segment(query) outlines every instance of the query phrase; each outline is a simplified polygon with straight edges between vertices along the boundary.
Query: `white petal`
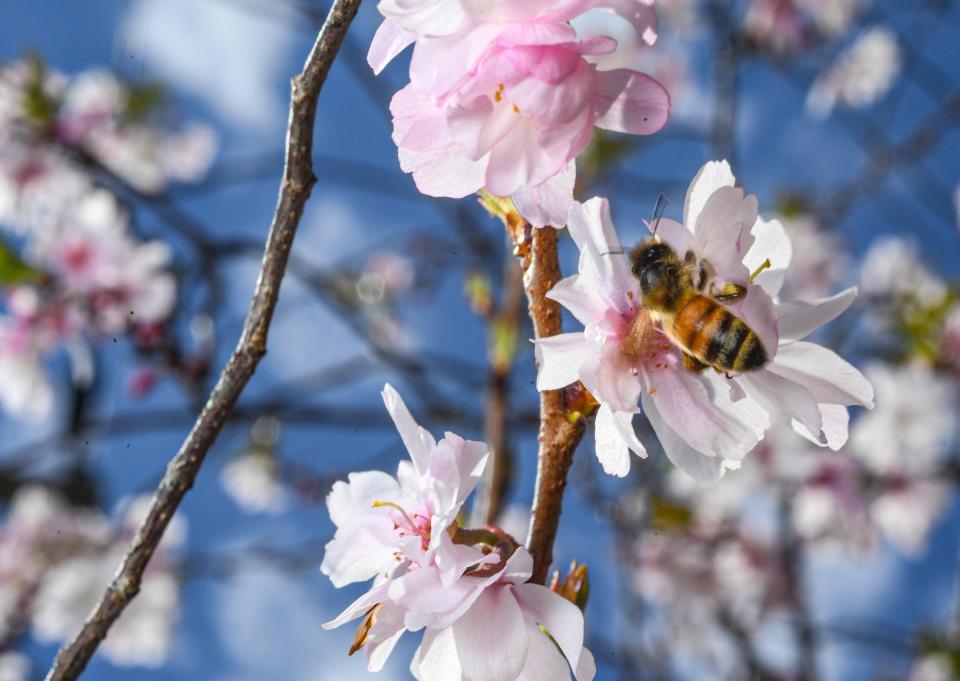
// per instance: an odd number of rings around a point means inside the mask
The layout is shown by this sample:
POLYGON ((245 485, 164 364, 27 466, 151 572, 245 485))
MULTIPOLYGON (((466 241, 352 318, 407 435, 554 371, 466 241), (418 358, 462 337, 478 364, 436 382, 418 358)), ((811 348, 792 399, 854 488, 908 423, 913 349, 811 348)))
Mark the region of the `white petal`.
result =
POLYGON ((583 614, 577 606, 549 589, 537 584, 528 583, 512 587, 517 600, 526 616, 545 628, 562 652, 571 668, 577 667, 584 640, 584 621, 583 614))
POLYGON ((791 419, 795 419, 804 425, 810 432, 819 434, 822 426, 820 411, 815 397, 802 386, 765 369, 744 373, 736 379, 748 396, 756 401, 773 416, 780 416, 783 423, 790 423, 791 419))
POLYGON ((815 396, 818 402, 827 404, 858 405, 872 408, 874 394, 873 387, 861 372, 827 348, 804 341, 798 341, 781 346, 775 359, 767 367, 770 371, 801 384, 815 396))
POLYGON ((390 384, 386 384, 381 394, 387 409, 418 472, 422 474, 428 468, 430 450, 437 444, 430 433, 416 423, 399 394, 390 384))
MULTIPOLYGON (((616 422, 617 417, 607 404, 603 403, 599 408, 594 422, 596 454, 606 474, 621 477, 626 476, 630 468, 630 456, 628 444, 621 435, 616 422)), ((632 420, 633 414, 627 414, 632 420)), ((618 415, 625 412, 617 412, 618 415)))
POLYGON ((817 329, 831 321, 847 310, 857 296, 857 287, 851 287, 833 296, 809 302, 797 301, 781 304, 778 308, 778 328, 781 341, 785 342, 801 340, 817 329))
POLYGON ((374 501, 389 499, 396 495, 399 488, 397 481, 383 471, 365 471, 367 472, 349 473, 347 482, 339 481, 335 482, 326 498, 326 504, 332 521, 338 528, 352 525, 368 514, 374 501))
POLYGON ((326 630, 334 629, 362 615, 372 606, 384 601, 386 597, 386 582, 382 585, 375 587, 361 596, 352 603, 333 620, 323 623, 322 627, 326 630))
POLYGON ((754 196, 744 196, 741 189, 733 187, 722 187, 709 197, 697 219, 694 229, 697 255, 709 261, 720 280, 747 283, 749 273, 743 262, 743 254, 749 251, 754 239, 750 231, 757 220, 757 202, 754 196))
POLYGON ((576 681, 593 681, 596 674, 596 664, 592 654, 585 646, 581 652, 580 660, 575 672, 576 681))
POLYGON ((821 433, 816 435, 798 421, 793 421, 791 425, 796 432, 811 442, 822 447, 828 447, 832 450, 839 451, 846 443, 848 438, 849 414, 846 407, 833 404, 823 404, 819 406, 822 422, 821 433))
POLYGON ((667 456, 673 464, 692 477, 699 485, 706 486, 714 484, 724 475, 723 459, 715 456, 707 456, 698 452, 689 445, 665 423, 651 398, 644 393, 642 397, 642 403, 643 409, 667 456))
POLYGON ((792 259, 792 248, 791 243, 781 223, 777 220, 767 221, 758 218, 752 230, 755 241, 743 258, 743 262, 749 272, 754 272, 763 264, 765 260, 769 259, 771 266, 760 273, 753 282, 761 287, 772 297, 776 297, 782 287, 786 271, 792 259))
POLYGON ((576 166, 574 161, 570 161, 561 172, 537 187, 523 188, 511 197, 518 212, 535 228, 550 226, 560 229, 566 226, 568 214, 573 204, 573 193, 576 177, 576 166))
POLYGON ((583 362, 587 350, 585 337, 583 333, 568 333, 537 340, 536 345, 537 354, 540 367, 537 377, 537 391, 561 389, 579 380, 579 369, 583 362))
POLYGON ((600 293, 595 281, 589 277, 575 274, 560 281, 547 293, 547 297, 561 304, 579 321, 586 326, 601 319, 608 309, 607 301, 600 293))
POLYGON ((690 185, 686 196, 684 210, 684 223, 691 232, 708 199, 718 188, 735 186, 735 179, 727 160, 709 162, 702 167, 690 185))
POLYGON ((322 573, 328 577, 337 589, 349 584, 367 581, 378 575, 390 571, 396 564, 394 557, 396 549, 384 535, 390 532, 389 517, 371 518, 369 526, 352 527, 345 531, 338 531, 336 537, 326 544, 324 557, 320 567, 322 573), (380 521, 386 521, 388 525, 383 525, 380 521))
POLYGON ((453 636, 460 665, 469 672, 471 681, 501 681, 517 678, 524 666, 529 646, 527 631, 521 609, 509 586, 494 586, 485 590, 470 609, 452 625, 453 636))
POLYGON ((557 649, 556 645, 535 625, 531 622, 527 622, 526 627, 529 644, 526 661, 523 670, 515 681, 569 681, 570 674, 567 662, 557 649))
POLYGON ((417 681, 460 681, 462 677, 462 668, 457 654, 452 628, 448 627, 438 630, 429 629, 425 631, 423 639, 415 654, 411 664, 410 671, 417 681))

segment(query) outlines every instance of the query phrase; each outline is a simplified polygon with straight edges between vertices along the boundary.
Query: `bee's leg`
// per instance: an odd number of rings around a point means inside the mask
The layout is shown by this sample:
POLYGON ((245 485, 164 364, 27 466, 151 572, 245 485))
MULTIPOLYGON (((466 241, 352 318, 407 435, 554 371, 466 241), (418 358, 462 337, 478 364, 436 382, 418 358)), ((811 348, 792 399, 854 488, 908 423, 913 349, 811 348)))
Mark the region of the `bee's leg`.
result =
POLYGON ((715 299, 723 303, 727 303, 734 302, 741 299, 746 295, 747 291, 746 287, 733 283, 727 283, 712 295, 715 299))
POLYGON ((706 369, 708 365, 705 364, 691 354, 685 352, 683 356, 683 365, 686 370, 693 373, 698 373, 706 369))

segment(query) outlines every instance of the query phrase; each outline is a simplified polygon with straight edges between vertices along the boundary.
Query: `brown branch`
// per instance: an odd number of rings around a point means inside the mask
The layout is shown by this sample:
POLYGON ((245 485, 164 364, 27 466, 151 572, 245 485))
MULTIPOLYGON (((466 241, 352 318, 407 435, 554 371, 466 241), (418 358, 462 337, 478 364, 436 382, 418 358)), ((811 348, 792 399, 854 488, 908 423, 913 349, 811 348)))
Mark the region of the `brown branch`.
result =
POLYGON ((266 351, 268 332, 294 237, 315 179, 311 159, 314 127, 318 98, 330 68, 361 0, 336 0, 300 74, 294 77, 286 144, 286 161, 277 205, 265 248, 258 281, 240 339, 200 415, 179 451, 171 461, 153 499, 148 515, 141 525, 112 582, 76 637, 59 652, 46 681, 65 681, 77 679, 112 625, 138 592, 143 574, 171 518, 194 481, 206 454, 215 441, 240 395, 266 351))
MULTIPOLYGON (((563 497, 574 452, 585 432, 585 420, 581 418, 572 423, 567 415, 565 391, 541 391, 539 446, 537 477, 527 544, 534 561, 532 581, 541 584, 545 582, 552 559, 552 552, 561 514, 563 497)), ((550 227, 533 230, 529 257, 525 261, 524 285, 528 299, 529 314, 533 321, 536 339, 559 335, 562 327, 560 305, 546 297, 546 293, 561 279, 558 255, 558 231, 550 227)))

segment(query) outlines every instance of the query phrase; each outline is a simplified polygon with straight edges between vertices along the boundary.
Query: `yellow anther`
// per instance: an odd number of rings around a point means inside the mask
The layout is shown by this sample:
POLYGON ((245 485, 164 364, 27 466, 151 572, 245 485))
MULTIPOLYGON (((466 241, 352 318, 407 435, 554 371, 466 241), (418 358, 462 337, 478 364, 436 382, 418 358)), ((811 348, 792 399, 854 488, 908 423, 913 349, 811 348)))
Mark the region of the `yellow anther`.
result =
POLYGON ((750 276, 750 282, 753 283, 756 278, 765 270, 772 267, 772 263, 768 257, 750 276))

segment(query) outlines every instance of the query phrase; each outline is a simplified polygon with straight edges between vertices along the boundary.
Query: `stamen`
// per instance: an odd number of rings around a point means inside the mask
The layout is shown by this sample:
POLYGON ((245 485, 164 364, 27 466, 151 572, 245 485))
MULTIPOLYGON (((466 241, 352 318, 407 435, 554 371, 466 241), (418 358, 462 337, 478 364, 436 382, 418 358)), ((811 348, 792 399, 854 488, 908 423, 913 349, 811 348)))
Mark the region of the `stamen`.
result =
POLYGON ((496 102, 498 103, 502 101, 503 97, 503 92, 505 88, 505 84, 499 84, 494 96, 496 102))
POLYGON ((753 283, 756 277, 757 277, 765 270, 772 267, 772 263, 768 257, 750 276, 750 283, 753 283))
POLYGON ((372 504, 372 508, 376 508, 387 507, 392 508, 400 512, 409 525, 410 529, 417 533, 417 526, 412 519, 404 509, 394 502, 380 501, 374 501, 372 504))

